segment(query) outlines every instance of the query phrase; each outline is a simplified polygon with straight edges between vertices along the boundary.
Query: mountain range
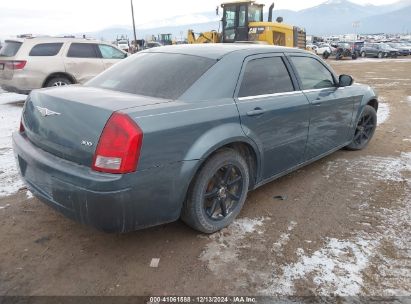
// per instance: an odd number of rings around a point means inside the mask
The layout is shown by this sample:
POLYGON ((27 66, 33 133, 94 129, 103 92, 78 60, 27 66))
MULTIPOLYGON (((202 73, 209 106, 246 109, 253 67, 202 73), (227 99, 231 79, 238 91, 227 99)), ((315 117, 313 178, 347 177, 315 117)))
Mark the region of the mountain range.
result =
MULTIPOLYGON (((275 20, 277 16, 283 17, 284 23, 300 26, 305 28, 308 35, 335 35, 351 33, 371 34, 384 33, 411 33, 411 0, 404 0, 388 5, 360 5, 347 0, 329 0, 319 5, 298 11, 286 10, 274 10, 273 15, 275 20)), ((219 30, 221 16, 216 16, 214 12, 207 12, 200 14, 196 14, 197 23, 192 23, 183 24, 182 20, 193 20, 192 16, 176 16, 160 22, 161 26, 156 26, 156 23, 137 26, 137 37, 147 39, 148 35, 163 33, 170 33, 179 40, 186 37, 188 29, 192 29, 196 32, 200 32, 212 30, 219 30)), ((82 33, 90 36, 107 40, 115 40, 117 35, 126 34, 129 38, 133 37, 131 27, 121 26, 104 29, 98 32, 82 33)), ((264 20, 267 20, 267 11, 264 16, 264 20)))

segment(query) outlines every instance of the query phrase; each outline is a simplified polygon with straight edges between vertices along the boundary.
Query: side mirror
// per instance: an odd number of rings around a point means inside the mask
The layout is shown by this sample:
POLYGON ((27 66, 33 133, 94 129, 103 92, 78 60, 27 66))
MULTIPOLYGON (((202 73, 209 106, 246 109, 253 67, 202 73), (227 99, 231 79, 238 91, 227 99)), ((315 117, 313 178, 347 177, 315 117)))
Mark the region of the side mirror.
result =
POLYGON ((353 84, 354 80, 351 76, 347 75, 343 75, 345 74, 339 76, 339 87, 344 87, 351 86, 353 84))

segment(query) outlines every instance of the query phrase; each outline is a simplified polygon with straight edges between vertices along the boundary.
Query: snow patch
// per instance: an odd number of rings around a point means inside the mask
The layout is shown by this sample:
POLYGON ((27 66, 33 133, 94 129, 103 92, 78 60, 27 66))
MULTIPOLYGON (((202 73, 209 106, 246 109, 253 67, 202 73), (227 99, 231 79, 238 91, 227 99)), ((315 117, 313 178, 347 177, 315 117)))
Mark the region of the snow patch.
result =
MULTIPOLYGON (((297 258, 295 262, 284 265, 272 264, 273 268, 271 278, 261 291, 262 295, 292 295, 296 293, 296 282, 307 282, 303 284, 312 294, 327 296, 331 294, 342 296, 368 295, 377 296, 411 296, 411 290, 409 283, 411 279, 410 267, 411 263, 411 251, 409 247, 411 240, 411 182, 409 176, 411 169, 411 152, 403 152, 397 157, 389 157, 367 156, 352 160, 341 159, 327 163, 326 170, 331 174, 346 169, 349 175, 359 186, 353 189, 350 200, 361 199, 359 208, 356 208, 352 216, 356 217, 360 213, 362 218, 377 218, 378 226, 371 229, 369 224, 346 239, 326 238, 322 247, 312 252, 306 253, 300 248, 296 250, 297 258), (378 208, 372 203, 373 199, 370 193, 364 192, 362 184, 378 184, 383 181, 390 182, 405 183, 405 193, 399 193, 393 204, 388 204, 378 208), (361 189, 358 193, 356 188, 361 189)), ((284 238, 280 237, 279 242, 284 238)))
POLYGON ((32 199, 34 196, 32 192, 28 190, 27 189, 26 195, 27 199, 32 199))
POLYGON ((398 157, 364 156, 354 160, 340 159, 336 161, 328 162, 327 171, 335 172, 343 168, 350 173, 353 179, 360 183, 361 183, 357 176, 365 178, 367 175, 371 176, 375 180, 382 181, 401 182, 405 182, 411 185, 411 180, 403 173, 407 171, 411 171, 411 152, 404 152, 398 157))
POLYGON ((21 98, 17 98, 19 94, 3 93, 0 96, 0 197, 10 195, 18 191, 23 185, 23 184, 19 176, 12 149, 12 142, 11 138, 12 132, 18 130, 22 109, 21 107, 7 103, 14 101, 21 100, 21 98))
POLYGON ((378 242, 359 239, 352 241, 346 241, 330 238, 324 247, 309 256, 304 256, 303 251, 299 250, 301 257, 299 261, 284 267, 282 273, 275 273, 270 287, 262 292, 265 294, 276 295, 289 295, 294 293, 294 280, 303 279, 308 276, 312 276, 312 281, 318 286, 317 293, 323 295, 329 295, 331 289, 335 294, 343 296, 354 295, 359 294, 363 282, 361 273, 367 266, 373 251, 378 242))
POLYGON ((280 237, 277 242, 274 243, 272 247, 271 251, 277 254, 278 255, 282 255, 282 251, 285 245, 289 242, 290 238, 290 234, 294 229, 297 225, 297 222, 291 221, 287 228, 287 232, 280 235, 280 237))
POLYGON ((377 125, 380 125, 386 122, 389 117, 390 113, 390 108, 388 104, 389 103, 385 103, 381 102, 380 101, 377 113, 377 125))
POLYGON ((2 105, 10 103, 25 101, 27 97, 27 95, 20 94, 14 93, 4 93, 0 92, 0 105, 2 105))
POLYGON ((249 247, 251 244, 242 244, 242 240, 246 238, 248 234, 258 233, 262 233, 261 229, 266 218, 254 219, 243 218, 236 220, 228 227, 208 237, 210 241, 200 255, 199 259, 202 261, 207 263, 209 269, 214 272, 218 272, 221 267, 226 267, 228 263, 232 263, 236 262, 241 248, 249 247))

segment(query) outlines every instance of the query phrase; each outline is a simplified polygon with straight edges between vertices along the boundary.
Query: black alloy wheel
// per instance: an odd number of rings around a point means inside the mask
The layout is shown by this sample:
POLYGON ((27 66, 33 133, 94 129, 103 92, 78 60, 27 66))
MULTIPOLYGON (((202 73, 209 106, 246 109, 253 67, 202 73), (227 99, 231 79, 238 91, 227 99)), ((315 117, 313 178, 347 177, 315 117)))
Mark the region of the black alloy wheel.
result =
POLYGON ((193 228, 204 233, 213 233, 231 224, 240 212, 246 199, 249 186, 250 178, 249 167, 243 156, 239 151, 229 148, 224 148, 210 156, 197 173, 188 191, 187 197, 182 208, 181 217, 184 222, 193 228))
POLYGON ((360 150, 366 147, 368 143, 369 143, 375 132, 377 124, 377 117, 375 109, 371 105, 366 105, 357 125, 352 142, 347 148, 353 150, 360 150))
POLYGON ((240 202, 242 192, 243 192, 242 186, 243 178, 241 171, 233 163, 222 167, 210 178, 204 196, 204 210, 206 214, 210 219, 218 221, 229 216, 240 202))

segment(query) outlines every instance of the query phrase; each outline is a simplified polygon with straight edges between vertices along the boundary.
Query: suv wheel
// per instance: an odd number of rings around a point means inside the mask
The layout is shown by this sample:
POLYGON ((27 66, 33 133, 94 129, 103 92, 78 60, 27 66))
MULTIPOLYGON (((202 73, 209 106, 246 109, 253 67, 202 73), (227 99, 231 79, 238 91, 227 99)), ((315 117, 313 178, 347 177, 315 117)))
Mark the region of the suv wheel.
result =
POLYGON ((377 56, 380 60, 381 59, 383 58, 383 53, 381 52, 379 52, 377 56))
POLYGON ((186 202, 184 204, 181 217, 184 222, 193 228, 204 233, 213 233, 231 224, 240 212, 246 199, 249 185, 249 170, 246 162, 239 152, 231 149, 225 149, 212 156, 204 165, 197 174, 189 190, 186 202))
POLYGON ((366 57, 366 53, 364 52, 365 51, 361 52, 361 57, 364 58, 366 57))
POLYGON ((68 78, 61 76, 57 77, 55 77, 51 79, 46 83, 46 87, 63 86, 72 84, 72 83, 68 78))

